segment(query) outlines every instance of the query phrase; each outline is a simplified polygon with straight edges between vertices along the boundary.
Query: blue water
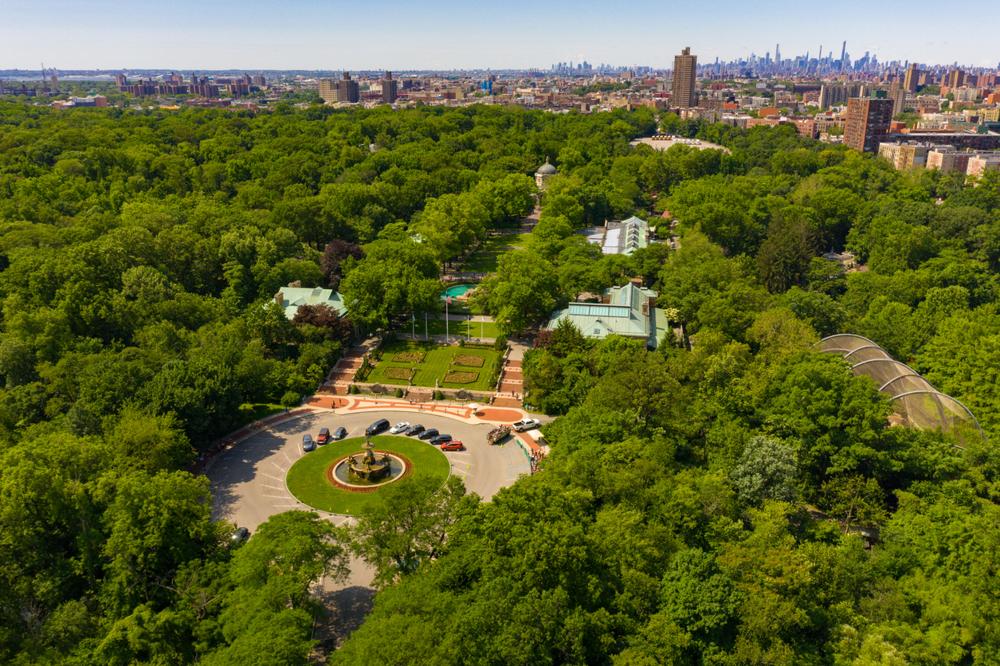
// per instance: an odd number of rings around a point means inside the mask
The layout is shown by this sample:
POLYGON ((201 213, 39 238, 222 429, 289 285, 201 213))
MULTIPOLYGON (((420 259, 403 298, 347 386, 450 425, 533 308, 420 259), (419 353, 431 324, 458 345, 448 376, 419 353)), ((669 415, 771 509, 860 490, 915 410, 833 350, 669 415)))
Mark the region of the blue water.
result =
POLYGON ((455 298, 462 296, 469 291, 475 288, 475 285, 469 284, 456 284, 449 287, 442 292, 441 298, 443 299, 450 296, 450 297, 455 298))

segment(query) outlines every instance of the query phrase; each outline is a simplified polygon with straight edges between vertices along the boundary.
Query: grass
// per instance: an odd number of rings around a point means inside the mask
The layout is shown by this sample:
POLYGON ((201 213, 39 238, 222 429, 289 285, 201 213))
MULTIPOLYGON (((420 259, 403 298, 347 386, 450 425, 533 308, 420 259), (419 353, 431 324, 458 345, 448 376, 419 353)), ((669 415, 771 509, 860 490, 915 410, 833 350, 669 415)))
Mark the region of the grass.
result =
MULTIPOLYGON (((287 487, 295 497, 309 506, 329 512, 356 515, 363 509, 379 501, 380 489, 363 492, 351 492, 334 486, 327 480, 326 471, 331 464, 346 455, 362 451, 363 438, 352 438, 322 446, 300 458, 290 469, 286 478, 287 487)), ((376 436, 372 439, 378 451, 386 451, 399 454, 409 460, 412 466, 409 478, 432 478, 444 483, 450 473, 450 465, 445 455, 434 446, 420 440, 394 436, 376 436)), ((405 479, 393 483, 406 483, 405 479)))
POLYGON ((494 236, 488 236, 462 266, 462 270, 466 272, 486 273, 495 272, 497 268, 499 255, 504 252, 523 243, 525 235, 512 232, 508 232, 494 236))
POLYGON ((239 411, 241 423, 245 425, 271 415, 286 411, 284 407, 278 404, 268 403, 245 403, 239 406, 239 411))
MULTIPOLYGON (((495 338, 499 336, 499 330, 497 324, 493 322, 471 322, 464 320, 462 321, 449 321, 448 332, 451 336, 479 338, 495 338)), ((428 320, 426 332, 430 335, 445 335, 445 321, 441 319, 428 320)), ((418 337, 424 334, 423 322, 417 321, 416 332, 418 337)), ((413 330, 404 327, 399 330, 405 335, 413 330)))
POLYGON ((402 374, 398 369, 416 369, 412 381, 416 386, 435 387, 435 380, 441 388, 459 388, 488 391, 492 389, 500 357, 498 352, 489 348, 447 346, 430 343, 406 341, 394 341, 384 345, 382 358, 368 376, 367 381, 372 383, 394 385, 406 385, 407 381, 396 376, 402 374), (455 362, 459 356, 468 363, 474 362, 467 357, 474 357, 482 361, 473 380, 464 375, 456 377, 459 381, 445 381, 448 374, 454 372, 467 372, 469 367, 455 362), (415 351, 422 351, 425 355, 422 363, 414 363, 407 361, 415 351))

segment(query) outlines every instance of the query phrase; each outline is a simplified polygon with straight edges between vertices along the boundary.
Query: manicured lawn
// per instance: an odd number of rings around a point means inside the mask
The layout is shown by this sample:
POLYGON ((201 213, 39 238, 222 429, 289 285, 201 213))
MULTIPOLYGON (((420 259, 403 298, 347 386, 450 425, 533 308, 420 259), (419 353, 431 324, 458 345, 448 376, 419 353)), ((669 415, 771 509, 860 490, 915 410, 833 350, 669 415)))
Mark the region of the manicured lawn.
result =
MULTIPOLYGON (((331 442, 303 456, 290 469, 286 478, 288 488, 297 499, 314 508, 335 513, 356 515, 363 508, 377 501, 381 489, 364 492, 352 492, 336 487, 326 479, 327 468, 335 461, 349 454, 362 452, 363 438, 352 438, 337 442, 331 442)), ((372 438, 377 450, 396 453, 406 458, 413 465, 409 477, 393 483, 406 483, 409 478, 432 478, 444 483, 450 473, 450 465, 445 455, 436 447, 422 440, 393 436, 376 436, 372 438)))
POLYGON ((414 369, 413 384, 419 386, 434 387, 437 380, 439 387, 475 390, 491 390, 495 379, 494 375, 501 355, 494 349, 438 345, 431 343, 404 341, 394 341, 384 345, 382 358, 371 372, 366 381, 373 383, 396 385, 408 385, 404 374, 399 369, 414 369), (482 359, 482 365, 462 365, 462 356, 482 359), (422 362, 414 362, 415 352, 424 352, 422 362), (453 381, 444 381, 449 375, 453 381))
POLYGON ((248 424, 265 417, 285 411, 284 407, 278 404, 264 403, 245 403, 239 406, 239 410, 242 424, 248 424))
POLYGON ((462 270, 468 272, 487 273, 496 271, 499 255, 523 243, 525 235, 512 232, 508 232, 497 236, 489 236, 462 266, 462 270))
MULTIPOLYGON (((497 325, 493 322, 449 321, 448 333, 453 336, 479 338, 496 338, 499 334, 497 325)), ((445 321, 442 319, 428 320, 427 331, 429 335, 445 335, 445 321)), ((422 322, 417 322, 416 331, 418 338, 424 334, 424 328, 422 322)), ((411 331, 404 328, 400 331, 405 334, 411 331)))

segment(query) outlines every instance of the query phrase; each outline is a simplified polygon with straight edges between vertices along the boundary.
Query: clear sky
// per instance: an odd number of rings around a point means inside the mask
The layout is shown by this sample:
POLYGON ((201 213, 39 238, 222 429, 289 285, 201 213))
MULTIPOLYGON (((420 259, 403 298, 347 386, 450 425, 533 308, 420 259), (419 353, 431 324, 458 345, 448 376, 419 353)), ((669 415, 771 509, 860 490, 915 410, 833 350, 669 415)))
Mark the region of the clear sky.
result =
POLYGON ((838 55, 846 38, 850 55, 856 59, 869 49, 881 59, 996 66, 1000 58, 1000 0, 947 3, 914 0, 903 2, 845 0, 835 3, 741 0, 690 1, 504 0, 496 3, 479 0, 373 0, 349 2, 331 0, 0 0, 0 68, 36 69, 41 62, 57 68, 298 69, 367 69, 548 68, 553 62, 585 59, 594 64, 671 66, 673 55, 688 44, 702 63, 764 53, 780 43, 783 57, 824 49, 838 55))

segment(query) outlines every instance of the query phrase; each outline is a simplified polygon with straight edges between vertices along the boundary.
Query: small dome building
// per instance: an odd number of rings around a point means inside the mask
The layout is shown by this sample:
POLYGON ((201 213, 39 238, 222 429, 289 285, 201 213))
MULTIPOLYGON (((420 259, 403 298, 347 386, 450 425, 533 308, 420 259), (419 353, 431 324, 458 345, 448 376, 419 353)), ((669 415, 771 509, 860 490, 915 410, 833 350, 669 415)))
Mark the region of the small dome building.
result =
POLYGON ((556 168, 546 158, 546 162, 541 166, 538 169, 535 174, 535 179, 536 185, 541 192, 545 190, 548 179, 557 174, 556 168))

